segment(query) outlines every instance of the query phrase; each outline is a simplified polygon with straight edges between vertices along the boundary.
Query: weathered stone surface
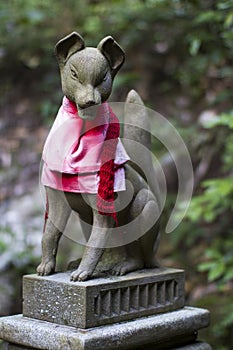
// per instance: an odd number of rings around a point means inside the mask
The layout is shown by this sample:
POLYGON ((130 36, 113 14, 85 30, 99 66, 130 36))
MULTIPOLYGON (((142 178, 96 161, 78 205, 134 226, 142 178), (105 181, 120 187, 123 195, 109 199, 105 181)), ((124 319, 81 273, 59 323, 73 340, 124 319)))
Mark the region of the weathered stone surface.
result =
POLYGON ((3 346, 3 350, 36 350, 35 348, 31 348, 18 345, 12 343, 4 342, 3 346))
MULTIPOLYGON (((143 317, 139 319, 116 324, 103 326, 87 329, 79 329, 74 327, 70 327, 24 317, 20 315, 0 318, 0 337, 6 341, 12 343, 21 344, 21 346, 30 347, 38 349, 51 350, 111 350, 137 348, 142 347, 146 349, 145 345, 152 344, 158 349, 172 349, 175 343, 179 350, 179 345, 184 344, 184 339, 194 339, 188 343, 195 343, 196 332, 200 329, 208 326, 209 322, 209 311, 196 308, 186 307, 183 309, 155 316, 143 317), (169 347, 164 347, 164 343, 169 347)), ((190 349, 210 350, 210 348, 206 347, 202 348, 195 347, 190 349)))
POLYGON ((210 345, 206 343, 202 342, 196 342, 193 344, 187 345, 183 347, 176 348, 173 350, 210 350, 212 349, 210 345))
MULTIPOLYGON (((195 343, 177 348, 171 348, 170 346, 170 350, 211 350, 211 348, 209 344, 201 342, 195 342, 195 343)), ((23 347, 10 343, 5 343, 4 350, 35 350, 35 348, 23 347)), ((138 348, 134 348, 134 350, 155 350, 154 346, 153 344, 150 348, 146 347, 146 349, 144 345, 142 347, 138 348)), ((158 349, 157 346, 156 349, 158 349)))
POLYGON ((23 315, 29 317, 60 324, 82 328, 86 328, 128 320, 136 318, 170 311, 178 309, 184 306, 184 272, 181 270, 161 268, 157 269, 143 270, 131 273, 126 276, 117 276, 93 279, 85 282, 70 282, 70 273, 59 273, 51 276, 41 277, 34 275, 25 276, 23 282, 23 315))

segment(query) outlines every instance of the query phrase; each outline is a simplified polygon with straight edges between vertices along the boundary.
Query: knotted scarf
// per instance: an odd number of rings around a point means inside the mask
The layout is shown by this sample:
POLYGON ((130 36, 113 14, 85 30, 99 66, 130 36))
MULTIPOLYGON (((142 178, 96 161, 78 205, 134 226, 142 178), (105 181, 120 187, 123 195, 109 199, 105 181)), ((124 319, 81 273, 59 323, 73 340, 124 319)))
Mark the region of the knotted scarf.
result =
POLYGON ((129 159, 119 138, 120 130, 119 120, 106 102, 97 108, 96 117, 93 121, 84 120, 79 117, 76 105, 65 97, 56 119, 44 146, 43 159, 45 163, 42 177, 42 181, 44 185, 61 190, 75 192, 85 192, 85 188, 77 190, 73 187, 78 179, 85 181, 85 174, 99 174, 99 180, 97 192, 97 210, 103 215, 108 215, 112 216, 117 224, 117 217, 114 202, 114 183, 115 175, 122 169, 122 165, 129 159))

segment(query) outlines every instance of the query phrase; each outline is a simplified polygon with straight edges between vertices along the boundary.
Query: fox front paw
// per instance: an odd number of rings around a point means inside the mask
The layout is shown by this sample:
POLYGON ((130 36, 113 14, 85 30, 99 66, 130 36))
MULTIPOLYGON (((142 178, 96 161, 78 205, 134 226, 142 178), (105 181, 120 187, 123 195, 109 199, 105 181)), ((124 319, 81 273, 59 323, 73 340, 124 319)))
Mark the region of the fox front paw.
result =
POLYGON ((134 259, 132 258, 127 261, 123 261, 119 263, 113 268, 112 273, 114 275, 121 276, 133 271, 141 269, 144 267, 144 264, 142 260, 138 259, 134 259))
POLYGON ((37 268, 37 274, 40 276, 46 276, 51 274, 54 273, 55 269, 55 261, 54 259, 52 260, 46 261, 42 261, 38 267, 37 268))
POLYGON ((74 271, 71 275, 70 280, 74 282, 79 281, 84 281, 88 279, 91 276, 91 272, 87 271, 89 270, 82 269, 78 269, 74 271))

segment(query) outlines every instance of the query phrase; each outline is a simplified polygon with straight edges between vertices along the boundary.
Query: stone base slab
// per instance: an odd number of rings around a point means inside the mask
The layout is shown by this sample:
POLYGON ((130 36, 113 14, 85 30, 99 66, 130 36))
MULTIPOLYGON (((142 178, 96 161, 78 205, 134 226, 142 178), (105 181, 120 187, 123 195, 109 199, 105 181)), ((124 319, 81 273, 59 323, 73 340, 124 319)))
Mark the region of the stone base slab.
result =
MULTIPOLYGON (((177 348, 177 347, 172 349, 171 347, 170 350, 211 350, 211 348, 209 344, 202 342, 196 342, 191 344, 177 348)), ((5 342, 4 345, 4 349, 2 350, 37 350, 34 348, 24 347, 18 346, 14 344, 5 342)), ((154 346, 152 344, 152 347, 150 349, 146 347, 146 349, 144 346, 140 348, 134 349, 135 350, 155 350, 154 346)))
POLYGON ((9 350, 33 349, 54 350, 116 350, 139 349, 149 350, 153 349, 202 350, 212 350, 208 344, 196 342, 197 331, 208 326, 210 317, 208 311, 203 309, 188 307, 183 308, 183 309, 159 315, 139 318, 135 320, 87 329, 80 329, 25 317, 19 315, 0 318, 0 339, 3 339, 9 346, 9 350))
POLYGON ((29 317, 58 324, 72 326, 80 328, 87 328, 124 321, 171 311, 179 309, 184 306, 184 271, 182 270, 167 268, 141 270, 130 273, 125 276, 114 276, 102 278, 96 278, 83 282, 70 282, 70 272, 60 273, 49 276, 42 277, 35 275, 24 276, 23 281, 23 315, 29 317))

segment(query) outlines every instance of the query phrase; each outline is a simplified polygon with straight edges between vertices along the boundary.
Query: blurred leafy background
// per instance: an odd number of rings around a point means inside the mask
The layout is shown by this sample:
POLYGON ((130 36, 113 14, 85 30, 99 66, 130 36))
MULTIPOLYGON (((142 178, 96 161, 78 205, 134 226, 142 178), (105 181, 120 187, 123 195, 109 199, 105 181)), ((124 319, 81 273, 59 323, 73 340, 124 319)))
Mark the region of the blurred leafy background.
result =
MULTIPOLYGON (((59 74, 53 51, 54 44, 62 37, 75 30, 85 38, 87 45, 96 45, 105 35, 112 35, 126 51, 126 63, 116 79, 111 101, 124 101, 129 89, 135 88, 148 106, 161 113, 176 126, 188 146, 194 167, 195 189, 190 208, 183 222, 172 235, 162 235, 161 259, 165 265, 186 268, 186 294, 188 304, 208 308, 213 316, 211 326, 201 333, 201 337, 218 350, 231 350, 233 342, 233 218, 233 110, 232 106, 233 94, 233 0, 89 0, 85 1, 77 0, 56 1, 46 0, 0 0, 0 136, 0 182, 1 219, 0 228, 0 315, 17 314, 21 309, 21 276, 26 273, 33 273, 40 256, 39 244, 43 222, 43 209, 37 184, 41 150, 45 139, 62 97, 59 74)), ((174 200, 177 187, 175 167, 161 155, 161 159, 167 179, 169 193, 165 212, 168 216, 174 200)), ((65 242, 61 254, 61 265, 71 246, 70 242, 65 242)), ((155 147, 155 153, 162 153, 155 147)))

